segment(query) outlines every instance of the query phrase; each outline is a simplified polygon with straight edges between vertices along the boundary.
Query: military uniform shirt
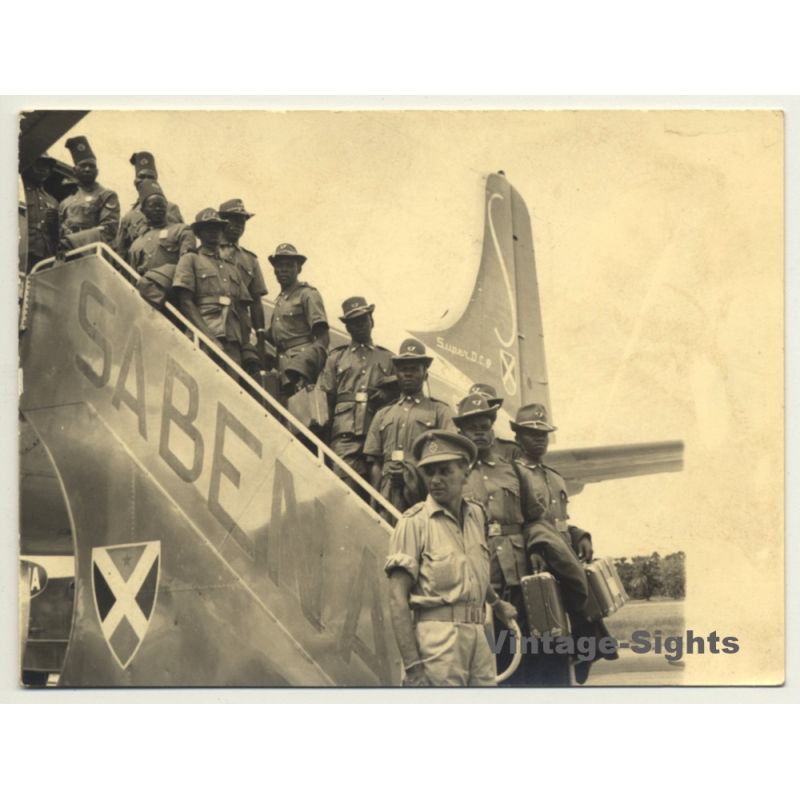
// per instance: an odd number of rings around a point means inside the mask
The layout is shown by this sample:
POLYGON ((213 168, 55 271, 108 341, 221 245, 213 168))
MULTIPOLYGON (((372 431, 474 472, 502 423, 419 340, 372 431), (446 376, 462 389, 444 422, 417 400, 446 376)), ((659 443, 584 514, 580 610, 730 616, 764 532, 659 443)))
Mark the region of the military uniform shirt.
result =
POLYGON ((457 604, 464 604, 478 608, 484 605, 489 583, 489 565, 488 548, 485 541, 485 515, 479 504, 463 499, 462 503, 464 522, 462 529, 453 515, 430 496, 425 501, 412 507, 399 520, 391 536, 388 557, 385 567, 387 574, 398 568, 405 570, 414 580, 409 599, 411 607, 426 608, 457 604))
POLYGON ((544 464, 532 461, 523 455, 515 462, 530 476, 534 489, 535 497, 544 509, 543 518, 552 524, 560 532, 567 533, 569 514, 567 513, 568 495, 565 481, 559 473, 544 464))
POLYGON ((365 393, 375 388, 382 379, 395 373, 391 350, 370 344, 356 344, 352 340, 350 344, 338 347, 331 351, 318 383, 331 397, 334 403, 334 414, 331 433, 332 439, 345 433, 352 433, 364 438, 369 428, 369 421, 365 403, 357 405, 354 395, 359 392, 365 393))
POLYGON ((411 396, 403 396, 396 402, 379 410, 370 427, 365 444, 364 451, 365 455, 380 459, 387 470, 392 458, 392 453, 397 450, 405 451, 405 460, 413 461, 412 446, 415 439, 422 433, 435 429, 441 429, 457 432, 451 409, 447 404, 435 399, 426 397, 421 391, 411 396))
POLYGON ((319 322, 327 323, 327 317, 321 295, 317 289, 304 282, 296 281, 294 285, 278 295, 270 324, 273 342, 279 351, 292 347, 291 340, 300 337, 310 337, 313 326, 319 322))
MULTIPOLYGON (((122 218, 119 228, 119 232, 114 245, 115 250, 124 260, 128 261, 131 246, 136 239, 147 231, 149 224, 141 209, 141 203, 138 199, 133 206, 122 218)), ((166 224, 185 223, 179 208, 175 203, 167 201, 167 207, 166 224)))
POLYGON ((89 189, 80 184, 76 193, 64 199, 60 205, 61 236, 66 238, 73 249, 90 243, 101 242, 111 245, 117 237, 120 218, 120 207, 118 198, 116 193, 95 182, 89 189))
POLYGON ((471 470, 465 490, 464 495, 479 502, 485 507, 488 524, 488 541, 491 557, 491 581, 497 590, 504 585, 516 586, 529 571, 527 558, 528 538, 525 533, 527 525, 536 521, 542 516, 544 509, 536 499, 532 482, 522 470, 518 471, 512 463, 500 457, 495 457, 490 460, 478 460, 471 470), (504 526, 515 526, 512 530, 504 526))
POLYGON ((242 329, 239 318, 239 305, 252 301, 243 284, 240 272, 233 264, 222 259, 217 249, 201 246, 198 252, 190 252, 179 259, 173 284, 173 289, 187 289, 191 291, 199 312, 216 337, 243 344, 242 329), (213 302, 214 297, 223 302, 213 302))
POLYGON ((195 247, 196 242, 194 234, 188 225, 179 223, 168 225, 162 228, 149 228, 132 243, 129 254, 129 264, 142 274, 151 269, 167 264, 177 264, 180 258, 195 247))
POLYGON ((46 232, 46 210, 51 209, 59 210, 59 203, 43 188, 28 184, 24 184, 25 195, 27 210, 28 240, 28 253, 34 255, 37 261, 53 256, 54 252, 51 242, 46 232))

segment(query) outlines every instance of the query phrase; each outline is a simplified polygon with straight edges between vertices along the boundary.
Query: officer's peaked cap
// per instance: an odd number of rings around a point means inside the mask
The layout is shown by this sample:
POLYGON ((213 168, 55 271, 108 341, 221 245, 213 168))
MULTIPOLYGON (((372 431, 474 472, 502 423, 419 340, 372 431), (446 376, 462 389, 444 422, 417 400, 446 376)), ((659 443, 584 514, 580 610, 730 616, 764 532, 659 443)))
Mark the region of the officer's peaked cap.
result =
POLYGON ((400 347, 398 355, 392 357, 392 361, 396 364, 412 361, 422 361, 426 367, 431 365, 433 358, 426 355, 426 349, 423 343, 413 338, 410 338, 403 341, 400 347))
POLYGON ((497 392, 495 388, 489 384, 477 383, 471 386, 469 390, 469 394, 478 394, 484 397, 490 406, 498 408, 503 405, 504 399, 497 397, 497 392))
POLYGON ((412 453, 419 467, 434 463, 457 460, 463 458, 467 460, 471 467, 478 458, 478 450, 475 444, 464 436, 445 430, 432 430, 422 434, 416 438, 412 446, 412 453))
POLYGON ((86 137, 84 136, 77 136, 66 140, 65 147, 70 150, 73 159, 73 163, 76 165, 82 161, 89 159, 97 159, 86 137))
POLYGON ((476 392, 463 398, 458 405, 458 415, 454 417, 455 424, 460 427, 461 423, 473 417, 484 416, 489 417, 492 421, 496 420, 498 406, 490 406, 486 398, 476 392))
POLYGON ((205 208, 196 215, 195 223, 194 221, 190 226, 196 234, 198 229, 204 226, 211 225, 226 226, 227 222, 219 217, 219 216, 215 208, 205 208))
POLYGON ((156 168, 154 156, 148 152, 143 151, 132 154, 130 162, 135 168, 136 175, 143 171, 152 171, 157 179, 158 173, 156 168))
POLYGON ((342 322, 346 322, 351 319, 371 313, 375 310, 375 304, 367 304, 366 298, 360 297, 350 297, 342 303, 343 315, 339 317, 342 322))
POLYGON ((219 208, 219 214, 222 218, 226 218, 230 215, 237 215, 242 216, 248 219, 253 218, 254 214, 247 211, 242 200, 240 199, 232 199, 222 203, 219 208))
POLYGON ((549 423, 546 408, 541 404, 535 403, 521 407, 517 412, 516 420, 510 423, 510 427, 516 431, 535 430, 539 430, 551 432, 558 429, 549 423))
POLYGON ((275 261, 280 258, 291 258, 299 260, 301 267, 307 259, 304 255, 299 254, 294 246, 289 243, 283 243, 278 245, 274 254, 269 256, 268 259, 273 266, 275 265, 275 261))

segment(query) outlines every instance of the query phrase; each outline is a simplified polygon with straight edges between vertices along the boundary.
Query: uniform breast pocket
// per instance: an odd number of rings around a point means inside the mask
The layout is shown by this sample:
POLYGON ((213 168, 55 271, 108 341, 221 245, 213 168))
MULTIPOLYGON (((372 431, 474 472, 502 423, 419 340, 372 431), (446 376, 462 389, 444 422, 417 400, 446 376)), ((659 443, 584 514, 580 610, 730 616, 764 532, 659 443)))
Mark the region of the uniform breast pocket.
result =
POLYGON ((436 416, 434 410, 425 410, 415 416, 413 424, 417 435, 423 433, 436 427, 436 416))
POLYGON ((431 577, 432 586, 439 594, 446 594, 458 588, 461 575, 461 563, 455 552, 437 551, 424 553, 424 557, 427 561, 431 577))
POLYGON ((202 270, 197 273, 197 294, 201 296, 213 296, 222 294, 220 281, 216 273, 209 270, 202 270))
POLYGON ((285 328, 290 334, 299 335, 309 332, 306 322, 302 306, 298 304, 287 306, 281 310, 281 320, 285 328))

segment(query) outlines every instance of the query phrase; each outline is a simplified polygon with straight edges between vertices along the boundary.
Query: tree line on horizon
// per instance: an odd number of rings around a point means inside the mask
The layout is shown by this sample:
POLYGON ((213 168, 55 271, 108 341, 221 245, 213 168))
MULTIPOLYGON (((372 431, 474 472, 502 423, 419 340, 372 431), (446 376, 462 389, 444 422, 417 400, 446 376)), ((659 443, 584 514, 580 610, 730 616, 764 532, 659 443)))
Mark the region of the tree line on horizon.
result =
POLYGON ((684 599, 686 592, 685 565, 685 555, 682 550, 662 558, 657 551, 648 556, 634 556, 629 561, 627 557, 613 559, 622 584, 631 599, 643 599, 648 601, 655 595, 667 596, 674 599, 684 599))

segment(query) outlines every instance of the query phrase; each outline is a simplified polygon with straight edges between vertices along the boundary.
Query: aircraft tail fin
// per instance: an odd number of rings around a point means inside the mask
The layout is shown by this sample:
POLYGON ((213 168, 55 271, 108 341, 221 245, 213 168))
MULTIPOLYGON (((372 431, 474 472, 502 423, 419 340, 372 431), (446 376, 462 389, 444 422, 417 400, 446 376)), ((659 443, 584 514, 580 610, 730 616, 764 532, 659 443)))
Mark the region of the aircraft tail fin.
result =
POLYGON ((505 401, 504 408, 512 417, 518 407, 535 402, 545 404, 552 418, 544 350, 543 331, 530 218, 525 202, 502 173, 492 173, 487 179, 485 193, 485 230, 480 267, 472 296, 463 314, 446 329, 413 333, 439 356, 451 363, 474 382, 491 384, 505 401))

